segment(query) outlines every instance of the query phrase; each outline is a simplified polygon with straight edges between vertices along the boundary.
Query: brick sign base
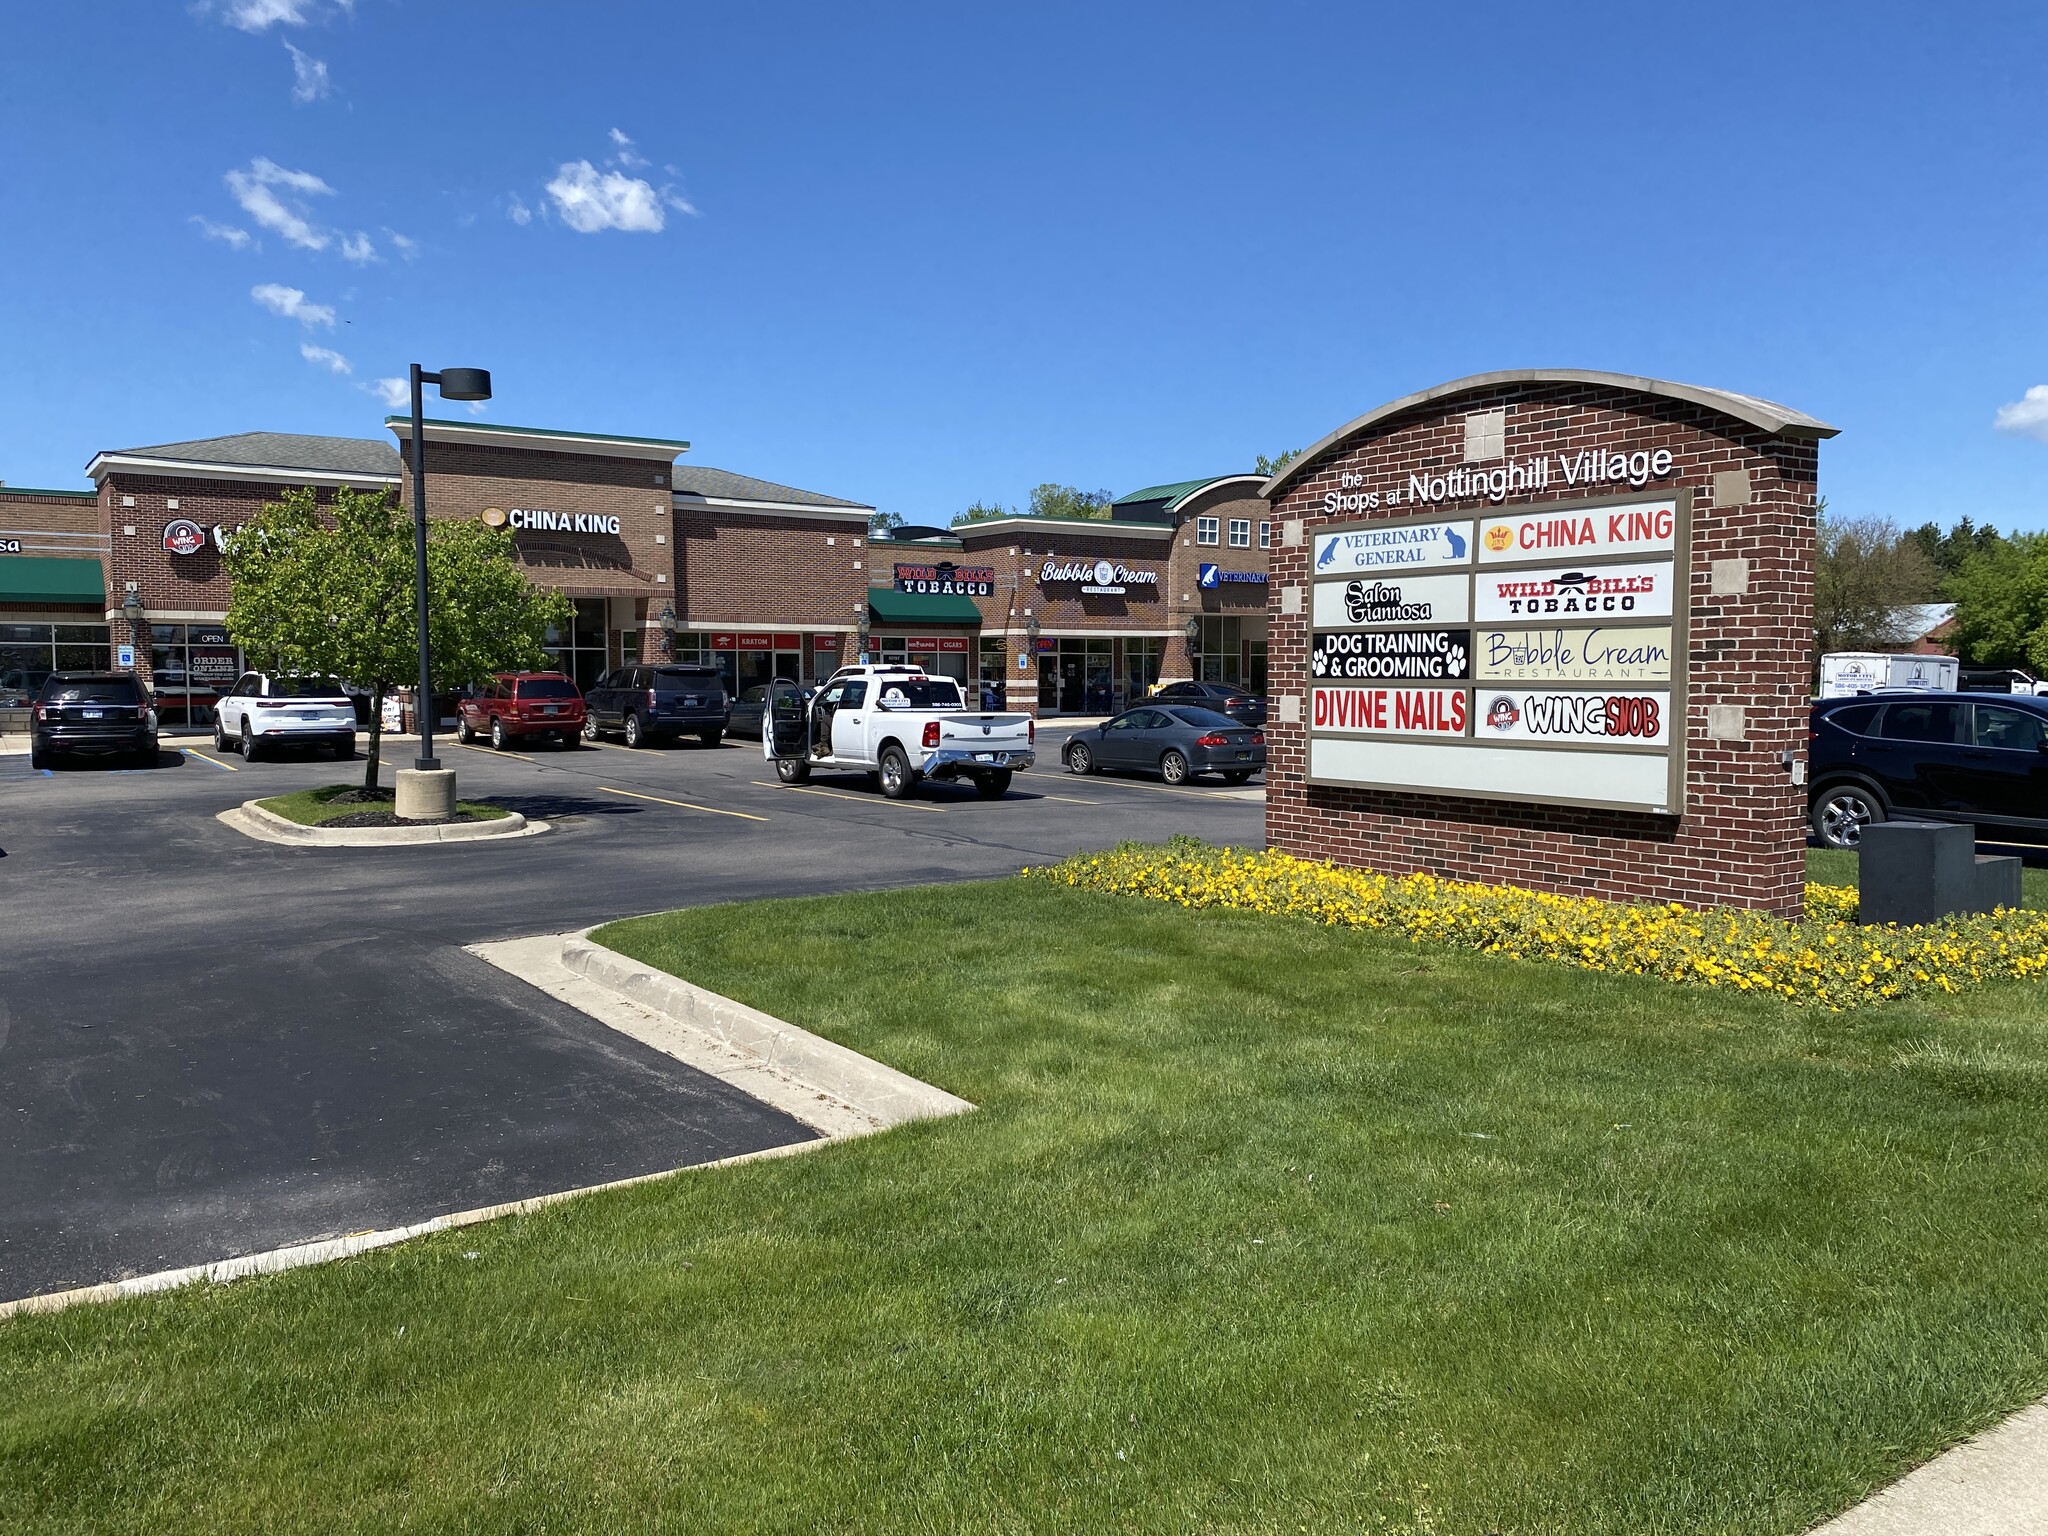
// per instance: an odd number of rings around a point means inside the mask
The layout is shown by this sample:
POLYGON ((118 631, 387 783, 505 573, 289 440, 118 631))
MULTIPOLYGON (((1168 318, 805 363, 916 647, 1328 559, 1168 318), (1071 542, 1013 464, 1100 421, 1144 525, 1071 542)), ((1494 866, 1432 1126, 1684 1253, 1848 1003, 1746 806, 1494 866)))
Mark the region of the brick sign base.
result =
POLYGON ((1381 407, 1326 438, 1265 488, 1277 521, 1270 588, 1267 838, 1276 849, 1390 873, 1417 872, 1573 894, 1746 907, 1792 917, 1801 910, 1807 795, 1788 764, 1805 760, 1817 505, 1817 443, 1836 429, 1779 405, 1719 391, 1599 373, 1545 372, 1479 375, 1381 407), (1360 788, 1307 782, 1313 551, 1318 531, 1429 517, 1483 517, 1627 496, 1678 496, 1689 508, 1690 532, 1676 573, 1684 679, 1670 721, 1683 772, 1669 813, 1534 803, 1513 796, 1360 788), (1529 467, 1547 461, 1547 482, 1529 467))

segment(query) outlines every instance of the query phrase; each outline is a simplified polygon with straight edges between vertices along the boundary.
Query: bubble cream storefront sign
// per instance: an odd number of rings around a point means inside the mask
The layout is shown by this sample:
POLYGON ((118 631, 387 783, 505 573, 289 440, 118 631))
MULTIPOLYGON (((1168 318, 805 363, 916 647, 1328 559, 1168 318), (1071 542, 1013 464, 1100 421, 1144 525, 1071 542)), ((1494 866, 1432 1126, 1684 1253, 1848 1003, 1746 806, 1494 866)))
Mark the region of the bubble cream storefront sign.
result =
POLYGON ((1689 496, 1681 493, 1514 510, 1462 519, 1393 519, 1319 532, 1313 543, 1308 717, 1309 781, 1527 802, 1601 806, 1669 814, 1682 781, 1685 603, 1679 578, 1688 548, 1689 496))

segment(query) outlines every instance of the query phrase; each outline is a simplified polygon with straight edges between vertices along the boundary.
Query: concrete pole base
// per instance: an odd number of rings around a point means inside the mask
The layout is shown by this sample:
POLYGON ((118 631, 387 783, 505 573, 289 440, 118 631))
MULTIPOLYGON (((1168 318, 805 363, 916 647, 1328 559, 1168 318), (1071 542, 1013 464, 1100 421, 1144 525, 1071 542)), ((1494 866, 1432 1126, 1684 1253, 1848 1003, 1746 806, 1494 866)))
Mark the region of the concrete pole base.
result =
POLYGON ((456 772, 451 769, 430 770, 398 769, 395 775, 395 815, 401 820, 423 822, 445 822, 454 818, 456 803, 456 772))

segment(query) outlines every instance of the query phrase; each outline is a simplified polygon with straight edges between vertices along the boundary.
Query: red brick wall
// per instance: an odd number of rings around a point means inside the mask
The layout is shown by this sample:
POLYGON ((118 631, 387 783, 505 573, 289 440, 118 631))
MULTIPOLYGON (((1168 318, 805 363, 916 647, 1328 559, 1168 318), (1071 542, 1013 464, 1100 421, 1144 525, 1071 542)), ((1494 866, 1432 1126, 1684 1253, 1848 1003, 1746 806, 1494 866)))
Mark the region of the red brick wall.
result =
MULTIPOLYGON (((717 624, 778 624, 796 630, 826 627, 850 631, 865 610, 871 563, 864 520, 747 514, 728 508, 690 509, 680 504, 675 514, 675 581, 684 596, 677 609, 694 630, 717 624)), ((850 640, 845 655, 853 660, 850 640)))
POLYGON ((1287 542, 1276 525, 1269 627, 1271 692, 1302 697, 1307 689, 1309 555, 1317 529, 1379 517, 1470 514, 1612 494, 1628 487, 1562 488, 1493 505, 1482 499, 1324 516, 1321 501, 1347 471, 1362 474, 1367 490, 1406 485, 1409 472, 1463 465, 1466 413, 1506 408, 1506 461, 1586 449, 1672 451, 1677 472, 1642 489, 1645 496, 1692 489, 1691 553, 1683 585, 1690 598, 1685 729, 1686 777, 1682 814, 1672 816, 1562 808, 1415 793, 1310 786, 1305 782, 1306 728, 1270 714, 1267 831, 1273 847, 1389 872, 1416 871, 1572 893, 1752 907, 1792 916, 1800 909, 1804 874, 1805 794, 1782 765, 1785 750, 1804 759, 1812 620, 1817 448, 1810 442, 1781 440, 1699 405, 1590 385, 1523 384, 1449 397, 1375 424, 1360 438, 1334 446, 1284 489, 1274 513, 1303 524, 1299 542, 1287 542), (1711 563, 1732 557, 1750 561, 1748 592, 1740 596, 1710 595, 1711 563), (1708 710, 1719 703, 1745 707, 1746 740, 1709 741, 1708 710), (1715 506, 1714 475, 1731 469, 1750 472, 1750 504, 1715 506), (1281 593, 1299 587, 1303 612, 1281 614, 1281 593))

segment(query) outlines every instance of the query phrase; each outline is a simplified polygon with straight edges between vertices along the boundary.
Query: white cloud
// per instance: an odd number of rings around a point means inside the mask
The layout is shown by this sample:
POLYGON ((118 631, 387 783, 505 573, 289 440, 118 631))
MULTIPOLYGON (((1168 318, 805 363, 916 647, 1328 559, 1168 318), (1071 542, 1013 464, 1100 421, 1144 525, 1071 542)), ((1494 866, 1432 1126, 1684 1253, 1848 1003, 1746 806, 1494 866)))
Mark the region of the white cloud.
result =
POLYGON ((410 406, 410 380, 405 377, 388 377, 374 380, 359 386, 378 398, 388 410, 397 410, 410 406))
POLYGON ((2019 401, 2001 405, 1994 419, 1995 429, 2048 441, 2048 384, 2029 387, 2019 401))
POLYGON ((307 217, 306 204, 295 198, 288 202, 278 195, 277 189, 308 195, 333 195, 334 190, 315 174, 286 169, 263 157, 256 157, 246 170, 230 170, 224 180, 238 203, 257 225, 278 233, 290 243, 308 249, 324 249, 331 241, 331 235, 313 225, 307 217))
POLYGON ((612 162, 628 169, 632 169, 649 165, 649 161, 634 151, 634 141, 621 130, 615 127, 609 130, 609 136, 617 150, 612 162))
POLYGON ((661 194, 664 203, 677 211, 690 216, 696 216, 699 210, 671 188, 663 187, 661 194))
POLYGON ((516 225, 525 226, 531 222, 532 212, 517 195, 512 195, 507 214, 516 225))
POLYGON ((307 104, 327 97, 332 89, 326 61, 315 59, 286 40, 284 45, 290 54, 294 68, 293 102, 307 104))
POLYGON ((190 221, 198 225, 206 238, 218 240, 237 250, 249 249, 253 243, 253 237, 245 230, 238 227, 219 224, 198 215, 192 215, 190 221))
POLYGON ((365 232, 359 231, 351 236, 343 236, 340 245, 340 254, 351 263, 363 264, 379 260, 374 243, 365 232))
POLYGON ((296 319, 308 326, 323 325, 332 329, 337 313, 331 306, 308 303, 304 291, 272 282, 252 287, 251 298, 261 306, 282 317, 296 319))
POLYGON ((302 357, 308 361, 327 368, 335 374, 348 375, 353 371, 347 359, 337 351, 307 343, 301 343, 300 350, 302 357))
POLYGON ((556 178, 545 185, 562 220, 577 232, 592 233, 613 229, 625 232, 659 232, 665 226, 664 200, 648 182, 613 171, 600 173, 587 159, 561 164, 556 178))
POLYGON ((384 232, 394 246, 407 261, 415 259, 419 251, 419 243, 416 239, 409 237, 385 226, 384 232))
POLYGON ((313 0, 226 0, 218 8, 223 20, 229 25, 248 32, 261 33, 273 25, 303 26, 309 23, 313 0))

